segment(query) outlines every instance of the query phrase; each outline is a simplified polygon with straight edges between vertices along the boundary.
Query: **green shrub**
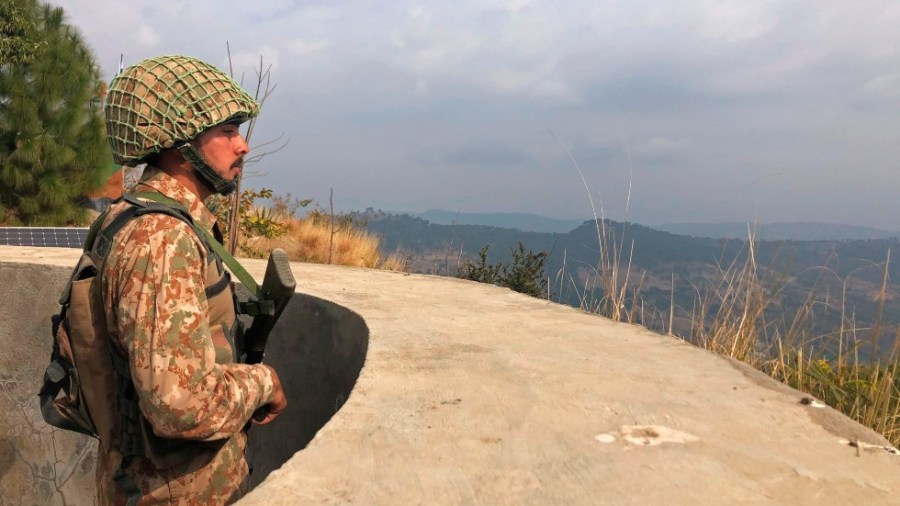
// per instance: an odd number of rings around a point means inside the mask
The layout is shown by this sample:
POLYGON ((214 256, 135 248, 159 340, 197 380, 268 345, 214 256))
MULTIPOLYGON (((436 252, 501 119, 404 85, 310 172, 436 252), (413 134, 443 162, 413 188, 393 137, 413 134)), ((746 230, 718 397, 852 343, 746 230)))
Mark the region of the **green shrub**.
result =
POLYGON ((537 297, 546 295, 547 281, 544 271, 544 265, 548 256, 548 252, 538 252, 526 251, 523 243, 519 240, 518 249, 510 248, 512 259, 510 263, 498 262, 490 265, 487 261, 489 245, 483 246, 479 253, 479 261, 475 262, 468 260, 461 270, 460 276, 466 279, 506 287, 518 292, 537 297))

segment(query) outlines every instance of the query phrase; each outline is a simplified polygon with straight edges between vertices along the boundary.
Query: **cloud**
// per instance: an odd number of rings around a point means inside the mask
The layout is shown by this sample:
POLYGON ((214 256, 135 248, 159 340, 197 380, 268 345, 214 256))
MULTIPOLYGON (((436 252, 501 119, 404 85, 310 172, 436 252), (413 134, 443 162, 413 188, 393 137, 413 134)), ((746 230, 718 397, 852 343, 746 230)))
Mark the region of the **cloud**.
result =
POLYGON ((262 45, 255 51, 240 50, 236 51, 232 50, 231 61, 232 65, 235 70, 235 79, 239 78, 243 72, 245 85, 248 80, 255 80, 255 73, 249 69, 254 69, 258 70, 262 64, 263 72, 271 66, 272 72, 277 72, 279 69, 279 58, 280 54, 279 50, 271 46, 266 45, 262 45))
MULTIPOLYGON (((251 79, 261 53, 273 67, 273 80, 279 87, 266 104, 258 139, 283 131, 293 139, 286 149, 265 159, 267 172, 292 171, 282 182, 304 187, 286 189, 318 198, 331 187, 359 199, 360 205, 402 206, 407 193, 432 208, 461 198, 448 183, 461 167, 535 168, 513 188, 502 186, 502 170, 492 171, 499 187, 484 187, 481 206, 530 204, 527 195, 553 187, 562 201, 535 203, 558 215, 577 208, 563 197, 568 187, 558 176, 572 171, 566 153, 546 131, 552 128, 584 167, 588 181, 612 201, 628 166, 625 146, 630 146, 634 159, 635 216, 653 217, 677 207, 683 221, 726 217, 726 206, 740 199, 748 181, 771 172, 792 172, 809 188, 810 173, 845 193, 798 195, 794 206, 821 222, 852 208, 862 222, 900 230, 891 195, 900 192, 893 162, 900 158, 893 101, 900 96, 900 4, 894 0, 817 0, 813 9, 807 0, 699 0, 678 3, 661 0, 535 2, 527 0, 394 1, 321 2, 310 0, 227 0, 98 2, 94 0, 49 0, 63 7, 94 49, 105 78, 111 78, 123 53, 126 65, 149 56, 168 53, 190 54, 227 69, 226 40, 231 44, 235 73, 251 79), (396 192, 385 182, 402 181, 408 191, 396 192), (838 197, 847 205, 828 205, 838 197)), ((773 195, 787 190, 787 182, 772 180, 773 195)))
POLYGON ((701 15, 697 19, 701 35, 706 38, 732 42, 739 42, 757 39, 769 33, 776 27, 778 20, 778 14, 775 2, 769 1, 748 2, 741 0, 719 0, 703 2, 705 15, 701 15))
MULTIPOLYGON (((571 150, 571 152, 576 161, 583 170, 598 172, 602 172, 612 164, 625 158, 627 154, 627 147, 611 140, 589 140, 581 138, 576 140, 571 150)), ((572 167, 565 166, 567 170, 572 167)))
POLYGON ((445 158, 446 162, 455 165, 480 166, 507 167, 533 163, 533 157, 523 149, 495 144, 483 143, 478 143, 459 148, 449 153, 445 158))
POLYGON ((533 67, 519 68, 501 67, 488 72, 486 82, 492 90, 499 93, 510 93, 519 94, 534 89, 541 82, 543 77, 548 73, 546 67, 533 67))
POLYGON ((636 157, 640 157, 652 160, 657 160, 671 157, 685 153, 693 147, 692 141, 685 139, 674 139, 656 136, 644 141, 639 142, 632 147, 632 152, 636 157))
POLYGON ((295 55, 303 57, 306 57, 320 53, 328 47, 329 43, 324 40, 322 40, 311 42, 299 38, 288 41, 287 45, 290 52, 295 55))
POLYGON ((495 0, 486 4, 496 6, 494 7, 516 13, 535 4, 533 0, 495 0))
POLYGON ((582 102, 583 98, 580 93, 573 88, 569 83, 563 81, 550 79, 541 81, 535 84, 532 88, 532 95, 537 98, 542 98, 572 103, 582 102))
POLYGON ((900 71, 887 74, 881 75, 871 79, 864 83, 862 87, 863 92, 872 95, 893 98, 900 97, 900 71))
POLYGON ((429 91, 428 84, 427 80, 422 79, 418 79, 415 83, 415 90, 416 94, 421 95, 427 95, 429 91))
POLYGON ((138 29, 136 35, 137 42, 141 45, 152 47, 157 45, 160 39, 159 34, 152 28, 146 25, 141 25, 138 29))

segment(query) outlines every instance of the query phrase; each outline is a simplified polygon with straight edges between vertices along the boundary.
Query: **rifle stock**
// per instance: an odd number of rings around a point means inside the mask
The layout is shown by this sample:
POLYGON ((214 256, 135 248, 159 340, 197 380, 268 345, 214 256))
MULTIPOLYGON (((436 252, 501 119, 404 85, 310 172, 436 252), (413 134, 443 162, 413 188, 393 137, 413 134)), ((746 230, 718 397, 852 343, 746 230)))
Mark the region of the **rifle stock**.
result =
MULTIPOLYGON (((244 355, 243 362, 250 364, 257 364, 263 361, 265 350, 270 332, 294 293, 296 286, 296 282, 290 267, 288 257, 282 249, 276 248, 271 252, 260 291, 261 300, 256 302, 272 301, 274 310, 271 314, 259 314, 255 316, 249 329, 244 333, 243 340, 244 355)), ((268 406, 261 406, 253 415, 253 419, 260 421, 264 420, 269 412, 268 406)))
POLYGON ((255 316, 251 325, 244 335, 245 363, 251 364, 262 363, 269 334, 294 293, 296 284, 286 253, 281 249, 276 248, 270 254, 261 289, 261 295, 264 300, 274 301, 274 314, 260 314, 255 316))

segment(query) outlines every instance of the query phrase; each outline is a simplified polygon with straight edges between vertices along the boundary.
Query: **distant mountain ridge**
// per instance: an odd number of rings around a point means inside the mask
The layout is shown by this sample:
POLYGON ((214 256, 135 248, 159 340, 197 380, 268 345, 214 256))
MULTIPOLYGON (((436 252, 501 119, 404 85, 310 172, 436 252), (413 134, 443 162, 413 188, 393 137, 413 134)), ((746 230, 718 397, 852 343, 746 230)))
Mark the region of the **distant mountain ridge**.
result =
MULTIPOLYGON (((862 226, 850 225, 807 222, 786 222, 784 223, 767 223, 755 225, 755 239, 761 240, 783 240, 806 241, 829 240, 859 240, 888 239, 900 237, 900 232, 862 226)), ((723 222, 721 223, 671 223, 652 226, 654 229, 675 234, 707 238, 747 239, 749 228, 754 226, 751 222, 723 222)))
MULTIPOLYGON (((678 222, 646 226, 652 229, 673 234, 712 239, 748 239, 748 227, 755 227, 754 231, 756 240, 781 241, 828 241, 889 239, 900 238, 900 232, 864 226, 810 222, 790 222, 754 224, 747 222, 722 222, 716 223, 678 222)), ((425 220, 434 225, 472 225, 514 229, 524 232, 551 233, 569 233, 589 220, 552 218, 532 213, 506 212, 486 213, 456 212, 438 209, 431 209, 418 213, 405 213, 425 220)))
POLYGON ((477 213, 455 212, 435 209, 431 209, 421 213, 408 213, 438 225, 479 225, 513 229, 517 229, 526 232, 563 233, 571 231, 581 225, 585 220, 551 218, 531 213, 477 213))
MULTIPOLYGON (((661 231, 633 223, 587 221, 567 233, 532 232, 482 225, 440 225, 412 215, 362 214, 369 232, 380 236, 382 252, 400 251, 409 258, 412 271, 432 274, 457 275, 467 260, 477 258, 482 246, 489 245, 488 262, 509 261, 520 240, 529 251, 549 253, 544 270, 556 299, 578 307, 580 301, 597 300, 604 295, 602 286, 595 285, 601 256, 597 228, 601 228, 611 252, 621 258, 621 267, 629 266, 631 286, 640 285, 640 298, 625 302, 648 316, 641 322, 653 329, 664 328, 667 320, 656 315, 663 314, 673 298, 677 307, 691 311, 717 272, 747 257, 747 239, 704 238, 661 231)), ((888 276, 884 277, 885 262, 891 249, 900 249, 898 238, 855 240, 758 241, 753 256, 759 272, 769 282, 777 284, 788 278, 790 283, 778 288, 778 306, 793 311, 805 304, 812 292, 819 299, 816 306, 824 308, 816 331, 829 332, 838 327, 843 310, 852 315, 854 325, 863 328, 882 318, 890 325, 900 323, 900 287, 895 280, 900 279, 900 262, 888 262, 888 276), (878 296, 885 278, 884 297, 878 296)), ((770 319, 785 318, 784 314, 771 312, 770 319)))

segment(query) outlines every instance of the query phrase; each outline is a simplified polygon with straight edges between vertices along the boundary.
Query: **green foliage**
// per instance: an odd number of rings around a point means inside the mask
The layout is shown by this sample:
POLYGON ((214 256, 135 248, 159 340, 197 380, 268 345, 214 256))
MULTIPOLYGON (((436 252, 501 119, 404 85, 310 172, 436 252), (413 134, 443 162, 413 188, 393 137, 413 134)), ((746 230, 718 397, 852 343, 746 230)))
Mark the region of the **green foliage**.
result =
POLYGON ((278 221, 278 217, 273 211, 268 208, 260 207, 262 208, 255 208, 250 212, 241 217, 241 222, 242 228, 248 235, 269 238, 274 238, 283 234, 286 225, 278 221))
POLYGON ((280 222, 280 217, 267 208, 254 206, 256 198, 267 199, 272 197, 272 190, 264 188, 257 191, 252 189, 243 191, 241 196, 239 221, 242 236, 247 237, 258 236, 268 238, 274 238, 283 235, 286 225, 280 222))
POLYGON ((0 67, 6 64, 25 64, 30 62, 38 51, 46 45, 45 41, 38 40, 36 36, 37 24, 33 15, 27 15, 24 7, 31 7, 32 5, 20 5, 21 0, 0 0, 0 67))
POLYGON ((65 23, 63 9, 41 4, 36 0, 19 0, 12 6, 1 0, 4 32, 13 32, 30 36, 24 50, 8 41, 3 50, 14 54, 0 63, 0 191, 0 222, 30 225, 58 225, 81 224, 87 220, 86 210, 80 205, 88 192, 102 183, 111 159, 104 131, 101 103, 103 85, 92 55, 75 28, 65 23))
MULTIPOLYGON (((239 245, 239 249, 244 253, 252 257, 262 257, 264 254, 243 241, 256 237, 274 239, 283 235, 288 227, 287 220, 295 215, 297 210, 308 205, 312 201, 307 199, 301 200, 292 198, 289 193, 286 197, 274 196, 271 189, 263 188, 258 190, 252 189, 246 189, 241 192, 238 209, 239 215, 238 224, 240 228, 239 236, 242 241, 239 245), (257 199, 272 199, 273 204, 270 208, 257 205, 257 199)), ((229 197, 214 196, 207 203, 210 209, 216 216, 218 223, 222 224, 229 223, 232 206, 229 197)), ((226 232, 226 243, 228 237, 226 232)))
POLYGON ((489 245, 483 246, 479 253, 479 262, 468 260, 462 269, 461 277, 471 280, 506 287, 518 292, 537 297, 543 296, 546 292, 547 282, 544 271, 544 265, 548 256, 547 252, 534 253, 530 250, 526 251, 523 243, 519 240, 517 249, 510 248, 512 258, 509 263, 498 262, 490 265, 487 260, 489 245))
POLYGON ((464 273, 460 276, 466 279, 483 283, 494 284, 496 280, 502 265, 501 263, 492 264, 488 264, 487 259, 487 254, 489 249, 489 245, 484 245, 479 252, 479 262, 467 261, 463 268, 464 273))
POLYGON ((518 244, 518 250, 511 249, 512 259, 511 263, 502 266, 498 281, 499 285, 507 287, 515 291, 537 297, 543 296, 546 292, 547 280, 544 271, 544 265, 548 256, 547 252, 534 253, 530 251, 526 251, 521 240, 518 244))

